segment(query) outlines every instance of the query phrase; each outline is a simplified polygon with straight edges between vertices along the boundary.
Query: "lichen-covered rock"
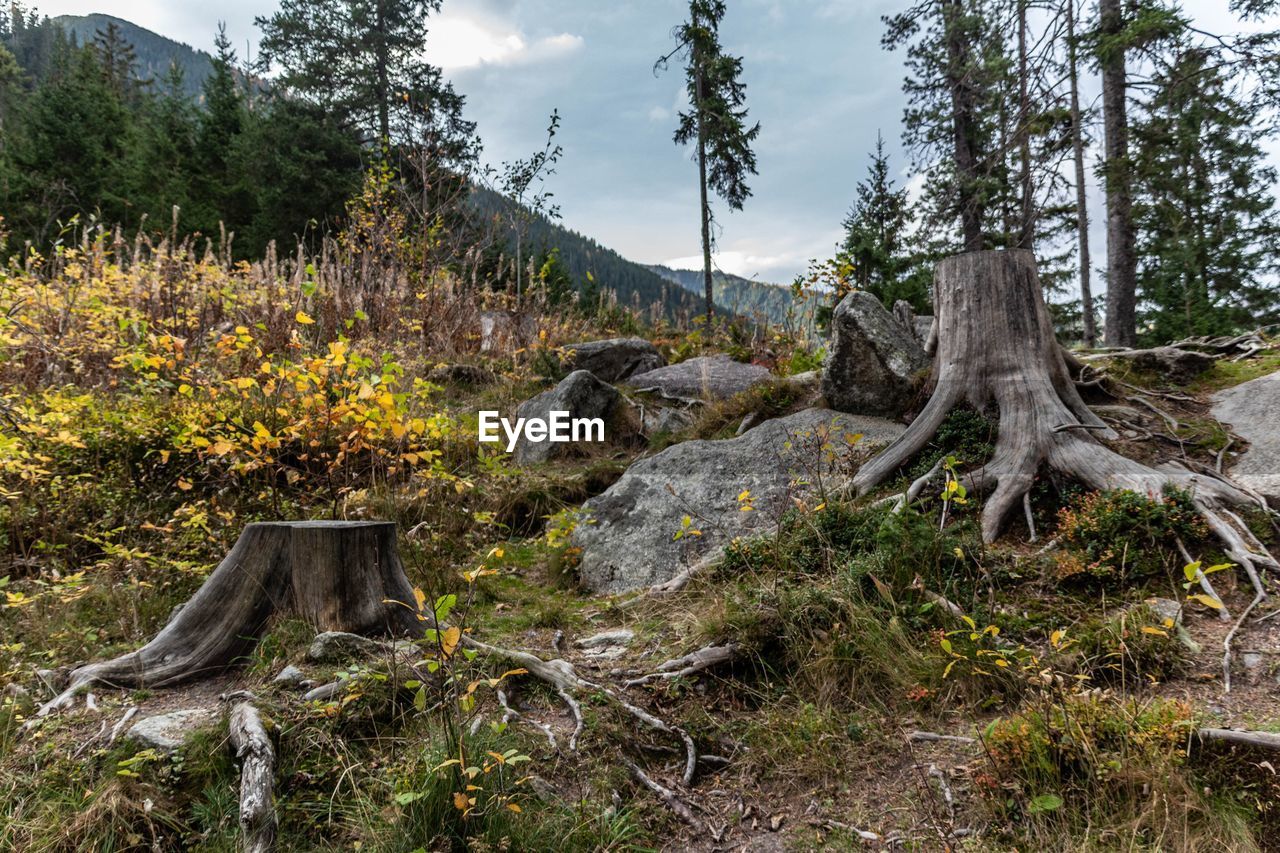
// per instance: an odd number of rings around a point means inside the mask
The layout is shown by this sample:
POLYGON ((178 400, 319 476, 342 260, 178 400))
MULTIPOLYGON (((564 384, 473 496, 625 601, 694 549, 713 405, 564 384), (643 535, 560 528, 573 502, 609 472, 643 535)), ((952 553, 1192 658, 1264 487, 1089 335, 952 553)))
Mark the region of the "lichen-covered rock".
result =
POLYGON ((861 433, 863 443, 887 443, 902 433, 903 426, 883 419, 852 416, 821 409, 809 409, 784 418, 766 421, 736 438, 716 441, 698 440, 680 443, 633 464, 612 488, 583 505, 589 520, 577 524, 572 542, 581 549, 580 576, 585 585, 596 592, 619 593, 663 583, 735 537, 761 534, 773 529, 794 495, 803 494, 818 471, 834 476, 852 447, 851 436, 861 433), (682 525, 685 515, 690 517, 689 530, 682 525), (826 436, 827 450, 818 449, 826 436))
POLYGON ((667 362, 652 343, 640 338, 615 338, 565 345, 562 349, 564 366, 570 370, 587 370, 603 382, 618 382, 637 373, 643 373, 664 366, 667 362))
POLYGON ((313 662, 324 663, 344 663, 354 660, 376 656, 384 649, 383 644, 373 639, 352 633, 333 631, 317 634, 308 650, 307 658, 313 662))
POLYGON ((181 748, 188 739, 199 730, 210 728, 217 723, 219 716, 216 710, 196 708, 180 710, 148 717, 134 724, 127 735, 141 746, 167 752, 181 748))
POLYGON ((829 405, 839 411, 895 418, 905 414, 914 394, 913 380, 916 374, 928 366, 928 360, 913 330, 909 330, 883 307, 875 296, 864 291, 854 291, 846 296, 835 309, 832 319, 832 344, 823 369, 821 389, 829 405))
POLYGON ((640 390, 651 391, 672 399, 699 401, 725 399, 769 381, 771 372, 763 366, 738 362, 725 355, 720 355, 692 358, 682 362, 633 375, 627 380, 627 384, 640 390))
POLYGON ((1213 356, 1200 352, 1169 346, 1163 346, 1150 349, 1138 350, 1125 355, 1136 368, 1153 372, 1174 383, 1184 383, 1192 380, 1213 366, 1216 360, 1213 356))
MULTIPOLYGON (((600 419, 608 422, 622 396, 616 389, 585 370, 577 370, 570 374, 553 388, 521 404, 517 409, 516 418, 550 420, 552 412, 567 412, 570 419, 600 419)), ((536 464, 569 454, 580 445, 571 442, 557 443, 549 440, 533 441, 522 433, 513 451, 513 460, 518 465, 536 464)))
POLYGON ((1249 444, 1248 450, 1228 469, 1232 478, 1263 496, 1273 505, 1280 505, 1280 428, 1280 371, 1250 381, 1218 393, 1214 398, 1212 415, 1230 428, 1249 444))

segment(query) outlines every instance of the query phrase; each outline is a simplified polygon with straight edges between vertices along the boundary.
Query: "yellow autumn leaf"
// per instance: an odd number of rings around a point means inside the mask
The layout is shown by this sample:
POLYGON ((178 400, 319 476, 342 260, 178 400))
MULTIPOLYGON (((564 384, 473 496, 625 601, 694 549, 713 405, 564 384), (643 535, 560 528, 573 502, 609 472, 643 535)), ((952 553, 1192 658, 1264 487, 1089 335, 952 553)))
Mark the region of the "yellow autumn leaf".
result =
POLYGON ((300 310, 296 313, 295 318, 296 322, 303 325, 309 325, 315 322, 310 316, 303 311, 300 310))
POLYGON ((441 633, 440 638, 440 642, 442 651, 445 656, 451 656, 457 647, 461 636, 461 629, 457 626, 452 626, 441 633))

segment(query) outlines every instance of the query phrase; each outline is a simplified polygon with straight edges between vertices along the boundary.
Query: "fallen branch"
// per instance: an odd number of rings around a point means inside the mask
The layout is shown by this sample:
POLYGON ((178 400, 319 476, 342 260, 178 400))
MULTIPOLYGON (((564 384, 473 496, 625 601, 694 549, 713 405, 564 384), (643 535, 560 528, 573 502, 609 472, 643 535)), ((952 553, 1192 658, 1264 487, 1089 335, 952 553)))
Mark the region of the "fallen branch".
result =
POLYGON ((906 735, 909 742, 953 742, 967 744, 971 744, 976 742, 976 738, 965 736, 943 734, 919 730, 915 730, 906 735))
POLYGON ((247 853, 266 853, 275 847, 277 820, 273 803, 273 776, 275 753, 257 710, 249 701, 242 701, 233 706, 229 721, 230 741, 241 764, 241 781, 239 807, 239 821, 243 837, 243 850, 247 853))
POLYGON ((1213 728, 1202 728, 1196 731, 1196 738, 1201 741, 1219 742, 1251 747, 1273 751, 1280 751, 1280 734, 1273 733, 1213 728))

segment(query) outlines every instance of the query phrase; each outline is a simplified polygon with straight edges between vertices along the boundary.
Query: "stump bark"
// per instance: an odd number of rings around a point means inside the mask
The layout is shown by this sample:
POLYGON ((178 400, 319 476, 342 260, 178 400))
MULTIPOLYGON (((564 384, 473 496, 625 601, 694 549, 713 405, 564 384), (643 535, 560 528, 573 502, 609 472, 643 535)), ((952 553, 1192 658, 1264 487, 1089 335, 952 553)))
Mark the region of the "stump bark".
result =
MULTIPOLYGON (((1117 454, 1096 440, 1095 435, 1114 439, 1115 433, 1087 407, 1075 386, 1053 332, 1032 253, 1026 250, 978 251, 948 258, 938 265, 935 276, 937 347, 934 357, 931 400, 905 433, 859 471, 853 484, 863 494, 881 482, 926 446, 952 408, 966 402, 979 411, 997 410, 998 436, 991 460, 963 460, 979 466, 966 475, 966 487, 978 493, 989 492, 982 514, 982 535, 988 543, 998 537, 1006 518, 1029 490, 1041 465, 1060 471, 1094 489, 1127 489, 1159 499, 1166 485, 1191 491, 1200 509, 1222 522, 1214 507, 1254 502, 1248 495, 1224 481, 1195 474, 1184 469, 1152 468, 1117 454)), ((1247 533, 1240 533, 1230 547, 1269 565, 1271 558, 1255 553, 1247 533)))
POLYGON ((252 523, 243 530, 235 545, 197 592, 150 642, 136 651, 109 661, 85 665, 72 672, 67 691, 41 709, 41 714, 69 704, 78 693, 95 684, 123 687, 160 687, 199 677, 226 667, 253 649, 272 616, 291 614, 306 620, 318 631, 343 631, 367 635, 419 635, 426 626, 418 617, 413 590, 406 577, 396 546, 396 526, 393 522, 313 521, 252 523))

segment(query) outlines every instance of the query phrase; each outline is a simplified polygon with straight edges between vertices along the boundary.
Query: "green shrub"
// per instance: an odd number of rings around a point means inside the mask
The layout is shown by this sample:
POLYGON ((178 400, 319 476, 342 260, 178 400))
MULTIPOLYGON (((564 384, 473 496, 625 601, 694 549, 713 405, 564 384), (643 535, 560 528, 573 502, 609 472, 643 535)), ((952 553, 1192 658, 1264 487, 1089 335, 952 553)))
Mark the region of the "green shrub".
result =
POLYGON ((1125 490, 1084 493, 1059 512, 1058 536, 1067 549, 1059 561, 1059 575, 1064 578, 1090 578, 1108 585, 1124 585, 1157 576, 1171 576, 1174 569, 1183 565, 1175 542, 1191 543, 1207 537, 1207 529, 1190 496, 1181 490, 1167 490, 1159 502, 1148 496, 1125 490))

